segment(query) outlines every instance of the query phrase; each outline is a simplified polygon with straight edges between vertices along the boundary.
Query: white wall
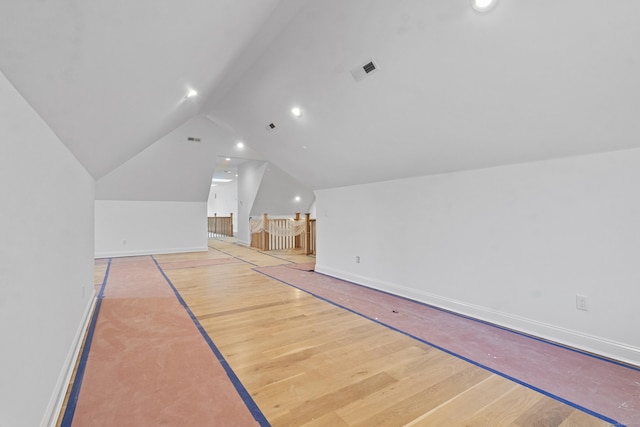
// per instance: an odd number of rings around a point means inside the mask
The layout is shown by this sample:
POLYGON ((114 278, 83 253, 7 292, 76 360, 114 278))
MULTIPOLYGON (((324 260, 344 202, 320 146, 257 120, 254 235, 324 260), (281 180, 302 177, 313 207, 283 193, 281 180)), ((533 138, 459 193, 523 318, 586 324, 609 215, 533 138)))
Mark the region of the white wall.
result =
POLYGON ((96 256, 122 256, 142 254, 207 250, 207 203, 213 171, 218 158, 242 156, 250 159, 260 156, 248 147, 240 151, 236 146, 237 139, 231 131, 203 116, 197 116, 182 125, 112 171, 96 182, 96 256), (201 138, 200 142, 188 141, 189 137, 201 138))
POLYGON ((318 240, 317 271, 450 309, 640 365, 640 311, 637 306, 640 295, 640 191, 640 149, 592 155, 317 191, 318 240), (576 310, 576 294, 588 296, 589 311, 576 310))
POLYGON ((0 427, 34 426, 47 422, 54 413, 59 390, 64 392, 66 370, 72 359, 74 346, 93 296, 93 216, 94 180, 0 72, 0 183, 3 202, 0 217, 0 334, 1 339, 0 362, 0 427))
POLYGON ((237 180, 226 183, 219 183, 211 187, 207 203, 207 213, 208 217, 219 216, 225 217, 232 213, 234 222, 234 232, 237 232, 238 204, 238 187, 237 180))
POLYGON ((207 202, 130 201, 104 200, 95 200, 95 254, 97 258, 180 252, 207 251, 207 202))
POLYGON ((238 183, 238 209, 239 213, 236 221, 238 229, 237 236, 238 240, 244 244, 249 245, 251 240, 249 225, 249 219, 254 202, 267 166, 266 162, 258 161, 250 161, 239 165, 238 170, 239 174, 238 183))

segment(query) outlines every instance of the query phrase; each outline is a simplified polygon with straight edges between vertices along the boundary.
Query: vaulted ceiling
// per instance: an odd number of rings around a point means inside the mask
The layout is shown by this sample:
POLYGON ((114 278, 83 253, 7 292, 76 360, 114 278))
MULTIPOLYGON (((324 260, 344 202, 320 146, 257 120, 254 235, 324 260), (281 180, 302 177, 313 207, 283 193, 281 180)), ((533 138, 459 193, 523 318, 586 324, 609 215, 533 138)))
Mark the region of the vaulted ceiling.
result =
POLYGON ((8 0, 0 4, 0 69, 95 178, 99 179, 199 113, 205 101, 224 88, 224 78, 267 20, 278 10, 279 0, 147 0, 141 1, 119 0, 99 1, 61 0, 8 0), (184 99, 190 88, 199 92, 197 97, 184 99))
POLYGON ((212 126, 219 130, 208 132, 220 148, 207 153, 213 167, 218 156, 241 156, 230 148, 241 138, 256 156, 271 161, 311 189, 315 189, 630 148, 640 146, 640 69, 640 2, 633 0, 606 2, 602 0, 500 0, 495 9, 485 15, 473 11, 468 0, 160 0, 148 1, 8 0, 0 5, 0 69, 98 182, 111 173, 120 187, 128 161, 152 170, 154 163, 138 157, 167 152, 162 172, 179 176, 189 170, 189 162, 179 161, 180 149, 160 150, 150 148, 176 135, 181 141, 191 130, 212 126), (357 82, 351 71, 373 60, 378 70, 357 82), (300 118, 292 117, 290 109, 297 105, 303 110, 300 118), (184 98, 190 88, 199 92, 195 98, 184 98), (168 159, 176 159, 177 171, 167 166, 168 159))

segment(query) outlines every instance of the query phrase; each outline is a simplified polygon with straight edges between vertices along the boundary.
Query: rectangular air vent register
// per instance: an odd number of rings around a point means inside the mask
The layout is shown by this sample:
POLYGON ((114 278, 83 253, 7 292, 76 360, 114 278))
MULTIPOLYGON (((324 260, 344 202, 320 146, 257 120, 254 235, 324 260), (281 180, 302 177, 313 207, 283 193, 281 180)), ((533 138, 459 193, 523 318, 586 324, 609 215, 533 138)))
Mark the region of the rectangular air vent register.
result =
POLYGON ((372 74, 378 71, 379 67, 372 58, 364 63, 357 67, 351 70, 351 73, 355 81, 360 81, 372 74))

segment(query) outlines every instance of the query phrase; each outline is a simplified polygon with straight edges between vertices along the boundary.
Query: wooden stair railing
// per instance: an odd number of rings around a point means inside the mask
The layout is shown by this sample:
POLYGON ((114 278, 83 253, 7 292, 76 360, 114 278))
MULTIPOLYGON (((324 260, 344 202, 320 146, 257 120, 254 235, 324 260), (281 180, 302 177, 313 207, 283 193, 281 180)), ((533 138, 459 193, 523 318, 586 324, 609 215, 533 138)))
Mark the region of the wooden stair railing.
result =
POLYGON ((208 231, 209 235, 218 236, 226 236, 233 237, 233 213, 230 213, 230 217, 220 217, 215 214, 214 213, 214 217, 208 217, 208 231))
POLYGON ((257 227, 261 231, 255 231, 251 233, 251 247, 264 251, 289 249, 298 248, 304 249, 305 254, 310 255, 315 255, 315 228, 316 219, 311 219, 309 213, 305 213, 304 224, 304 228, 300 231, 300 213, 296 213, 294 218, 269 218, 267 214, 263 214, 261 226, 257 227), (270 233, 269 230, 279 230, 279 233, 270 233))

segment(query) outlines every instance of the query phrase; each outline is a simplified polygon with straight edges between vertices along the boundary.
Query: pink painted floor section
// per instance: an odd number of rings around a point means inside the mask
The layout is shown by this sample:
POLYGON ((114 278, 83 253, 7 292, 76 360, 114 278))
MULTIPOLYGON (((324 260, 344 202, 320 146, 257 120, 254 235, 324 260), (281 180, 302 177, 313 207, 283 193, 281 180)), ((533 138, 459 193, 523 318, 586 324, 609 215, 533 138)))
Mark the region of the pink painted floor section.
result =
POLYGON ((640 426, 640 370, 617 364, 587 355, 411 301, 306 270, 306 265, 299 269, 287 265, 259 268, 255 270, 323 298, 468 359, 592 411, 613 419, 628 426, 640 426))
POLYGON ((80 426, 251 426, 257 423, 214 354, 150 257, 135 257, 113 260, 106 285, 72 425, 80 426))

